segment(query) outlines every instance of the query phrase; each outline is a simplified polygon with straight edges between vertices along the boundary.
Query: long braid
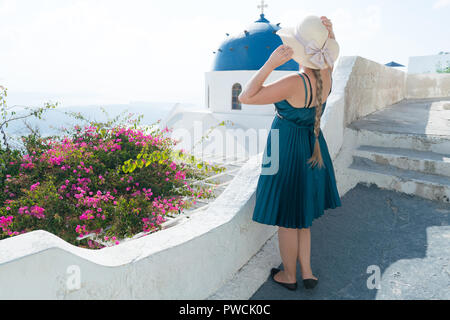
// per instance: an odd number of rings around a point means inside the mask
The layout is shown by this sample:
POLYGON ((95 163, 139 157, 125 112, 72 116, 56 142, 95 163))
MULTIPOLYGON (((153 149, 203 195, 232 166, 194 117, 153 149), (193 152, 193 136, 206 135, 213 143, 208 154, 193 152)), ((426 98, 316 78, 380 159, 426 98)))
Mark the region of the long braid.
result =
POLYGON ((319 144, 320 124, 322 113, 322 101, 323 83, 320 70, 312 69, 313 72, 316 79, 316 108, 314 128, 315 140, 314 150, 312 155, 310 159, 309 159, 307 163, 312 163, 312 166, 318 165, 321 169, 324 165, 319 144))

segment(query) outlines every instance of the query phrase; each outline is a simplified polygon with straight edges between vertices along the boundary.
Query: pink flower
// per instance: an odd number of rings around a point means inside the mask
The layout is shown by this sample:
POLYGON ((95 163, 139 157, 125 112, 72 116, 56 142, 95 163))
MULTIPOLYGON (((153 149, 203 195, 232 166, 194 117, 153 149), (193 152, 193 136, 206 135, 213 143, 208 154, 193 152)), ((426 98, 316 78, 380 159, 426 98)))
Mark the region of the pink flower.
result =
MULTIPOLYGON (((25 213, 35 217, 38 219, 42 219, 45 218, 44 212, 45 210, 44 208, 37 206, 33 206, 29 209, 32 211, 26 210, 25 209, 25 213)), ((22 213, 24 208, 21 208, 19 210, 19 214, 21 210, 22 209, 22 213)), ((25 208, 29 208, 27 207, 23 207, 25 208)))
POLYGON ((13 234, 11 230, 9 230, 9 226, 11 225, 14 218, 13 216, 9 216, 5 217, 6 216, 0 216, 0 229, 3 231, 8 233, 8 235, 12 235, 13 234))
POLYGON ((185 180, 186 178, 185 173, 181 171, 177 171, 176 174, 175 179, 178 180, 185 180))
POLYGON ((86 227, 84 224, 83 226, 77 225, 76 230, 77 233, 81 236, 85 233, 87 233, 86 228, 86 227))
POLYGON ((30 191, 34 191, 40 184, 38 181, 35 185, 34 183, 30 188, 30 191))

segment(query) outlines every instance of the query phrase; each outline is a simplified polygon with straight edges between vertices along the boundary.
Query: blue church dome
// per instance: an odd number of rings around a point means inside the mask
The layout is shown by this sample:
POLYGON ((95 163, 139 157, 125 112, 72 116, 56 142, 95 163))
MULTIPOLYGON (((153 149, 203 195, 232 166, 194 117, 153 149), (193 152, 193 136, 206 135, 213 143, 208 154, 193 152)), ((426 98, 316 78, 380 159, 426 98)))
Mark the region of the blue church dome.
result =
MULTIPOLYGON (((278 46, 282 45, 282 39, 274 33, 280 29, 279 24, 273 25, 266 19, 262 13, 259 19, 253 23, 240 34, 233 36, 229 36, 222 44, 215 54, 215 58, 213 64, 213 71, 248 70, 259 70, 269 58, 272 53, 278 46)), ((291 60, 275 70, 295 71, 299 71, 299 64, 291 59, 291 60)))

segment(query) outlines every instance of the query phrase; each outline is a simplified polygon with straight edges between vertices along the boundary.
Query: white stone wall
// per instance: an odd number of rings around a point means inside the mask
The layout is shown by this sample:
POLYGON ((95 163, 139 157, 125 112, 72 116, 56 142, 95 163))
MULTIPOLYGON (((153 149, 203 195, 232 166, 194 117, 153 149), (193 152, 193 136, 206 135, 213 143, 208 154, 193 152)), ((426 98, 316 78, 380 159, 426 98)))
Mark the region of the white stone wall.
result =
POLYGON ((433 98, 450 97, 450 74, 415 74, 413 75, 408 75, 407 82, 407 97, 411 99, 429 98, 433 98))
POLYGON ((239 175, 205 212, 192 216, 187 222, 157 233, 112 247, 96 251, 76 247, 45 231, 37 231, 0 241, 0 299, 204 299, 224 284, 243 265, 247 262, 276 231, 275 227, 263 225, 251 221, 252 210, 254 206, 254 192, 259 174, 260 158, 254 157, 242 168, 239 175), (79 289, 72 287, 74 278, 78 273, 81 280, 79 289))
POLYGON ((345 91, 345 126, 354 121, 371 113, 382 109, 388 106, 400 101, 406 97, 406 73, 377 63, 360 57, 356 57, 354 63, 349 80, 346 84, 345 91))

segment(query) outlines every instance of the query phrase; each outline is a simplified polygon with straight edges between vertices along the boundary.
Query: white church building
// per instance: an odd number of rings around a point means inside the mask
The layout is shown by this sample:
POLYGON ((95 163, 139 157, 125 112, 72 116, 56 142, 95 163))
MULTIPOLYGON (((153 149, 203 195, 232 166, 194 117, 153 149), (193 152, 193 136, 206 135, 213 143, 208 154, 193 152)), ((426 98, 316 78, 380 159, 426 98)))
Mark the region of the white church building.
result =
MULTIPOLYGON (((177 104, 159 126, 172 128, 174 132, 173 137, 180 136, 184 139, 179 148, 189 149, 189 145, 193 145, 199 138, 199 132, 204 133, 221 122, 226 121, 227 134, 230 135, 230 129, 240 129, 241 133, 246 130, 263 130, 258 133, 260 147, 257 152, 261 152, 275 114, 275 108, 274 104, 266 105, 246 105, 239 102, 238 97, 246 84, 252 77, 264 64, 276 48, 282 44, 281 38, 275 34, 280 28, 280 23, 273 24, 261 13, 258 19, 243 29, 240 33, 233 35, 228 35, 217 50, 213 52, 212 70, 205 72, 205 105, 197 109, 187 108, 177 104), (189 142, 186 138, 188 134, 192 137, 197 136, 189 142), (198 129, 193 128, 197 125, 198 129)), ((299 65, 293 59, 276 69, 270 74, 265 83, 270 83, 288 74, 299 71, 299 65)), ((214 154, 219 154, 221 150, 215 150, 214 154)), ((237 143, 246 149, 241 143, 237 143)))

